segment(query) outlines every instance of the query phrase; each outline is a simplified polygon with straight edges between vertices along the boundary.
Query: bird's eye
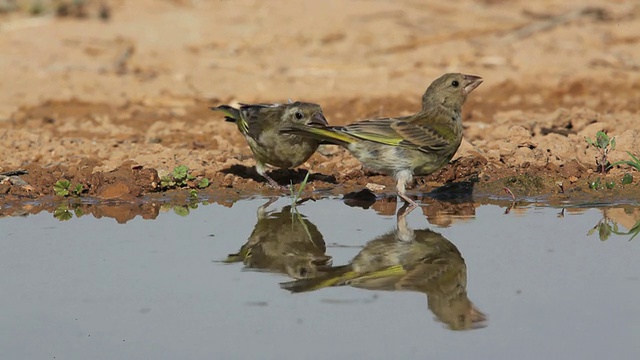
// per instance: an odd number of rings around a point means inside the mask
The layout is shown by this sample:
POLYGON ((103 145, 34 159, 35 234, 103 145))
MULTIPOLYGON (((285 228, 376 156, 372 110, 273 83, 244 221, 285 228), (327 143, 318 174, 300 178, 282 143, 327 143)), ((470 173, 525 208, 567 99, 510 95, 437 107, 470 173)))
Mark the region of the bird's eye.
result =
POLYGON ((303 113, 299 111, 297 111, 294 115, 296 119, 300 120, 301 119, 304 117, 303 113))
POLYGON ((451 86, 457 87, 459 86, 459 82, 457 80, 453 80, 451 84, 453 85, 451 86))

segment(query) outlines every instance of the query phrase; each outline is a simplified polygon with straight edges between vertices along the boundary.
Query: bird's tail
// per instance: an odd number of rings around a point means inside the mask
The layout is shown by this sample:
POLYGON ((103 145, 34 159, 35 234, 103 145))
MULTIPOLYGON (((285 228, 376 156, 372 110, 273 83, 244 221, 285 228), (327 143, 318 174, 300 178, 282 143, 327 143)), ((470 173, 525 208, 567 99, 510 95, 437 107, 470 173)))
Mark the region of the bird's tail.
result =
POLYGON ((214 107, 210 107, 211 110, 215 111, 219 111, 224 113, 226 121, 235 123, 242 118, 239 110, 230 106, 226 105, 222 105, 220 106, 214 107))
POLYGON ((210 107, 210 109, 214 111, 218 111, 222 112, 225 116, 225 121, 235 123, 239 126, 238 127, 243 134, 246 134, 248 131, 248 125, 244 119, 242 118, 240 110, 227 105, 221 105, 216 107, 210 107))
POLYGON ((322 288, 336 286, 352 285, 358 287, 358 284, 365 283, 382 279, 394 277, 398 278, 406 274, 406 271, 402 265, 395 265, 391 266, 367 273, 356 272, 351 265, 346 265, 333 268, 326 273, 315 278, 304 279, 281 283, 281 288, 288 290, 293 293, 306 292, 318 290, 322 288))
POLYGON ((314 138, 323 142, 337 145, 346 146, 355 141, 355 138, 341 131, 342 128, 337 126, 334 127, 330 126, 314 126, 299 124, 293 124, 293 125, 282 128, 281 132, 314 138))
POLYGON ((280 283, 280 287, 293 293, 307 292, 321 289, 327 287, 344 285, 346 283, 350 280, 356 278, 359 274, 353 270, 352 266, 348 265, 333 267, 326 273, 314 278, 302 279, 280 283))

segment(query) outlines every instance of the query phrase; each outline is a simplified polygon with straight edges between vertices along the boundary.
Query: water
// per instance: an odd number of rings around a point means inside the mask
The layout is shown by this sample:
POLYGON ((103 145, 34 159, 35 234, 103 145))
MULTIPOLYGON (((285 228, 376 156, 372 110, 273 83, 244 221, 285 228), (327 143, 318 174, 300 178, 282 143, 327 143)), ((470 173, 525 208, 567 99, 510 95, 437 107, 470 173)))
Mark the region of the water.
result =
POLYGON ((371 209, 351 208, 335 198, 306 203, 297 208, 304 217, 291 219, 285 197, 268 206, 259 222, 257 212, 267 199, 241 200, 229 208, 214 204, 192 209, 187 217, 164 211, 153 221, 137 217, 123 225, 110 218, 82 217, 60 222, 49 213, 0 219, 0 359, 248 359, 343 359, 412 358, 480 359, 519 358, 637 359, 640 351, 640 236, 612 234, 601 242, 598 230, 616 229, 623 234, 638 220, 638 209, 616 207, 559 209, 529 205, 505 212, 505 206, 467 204, 465 211, 447 210, 468 215, 430 214, 428 220, 418 208, 406 217, 406 224, 397 224, 395 216, 380 215, 371 209), (293 281, 286 273, 299 278, 335 275, 326 263, 325 250, 336 268, 359 256, 345 284, 296 294, 281 288, 281 282, 308 291, 312 280, 293 281), (403 263, 385 272, 375 271, 375 261, 403 263), (250 269, 242 263, 242 247, 251 237, 248 265, 261 269, 250 269), (289 254, 288 260, 274 259, 273 254, 289 254), (399 286, 407 291, 376 290, 399 286), (273 242, 273 233, 285 238, 273 242))

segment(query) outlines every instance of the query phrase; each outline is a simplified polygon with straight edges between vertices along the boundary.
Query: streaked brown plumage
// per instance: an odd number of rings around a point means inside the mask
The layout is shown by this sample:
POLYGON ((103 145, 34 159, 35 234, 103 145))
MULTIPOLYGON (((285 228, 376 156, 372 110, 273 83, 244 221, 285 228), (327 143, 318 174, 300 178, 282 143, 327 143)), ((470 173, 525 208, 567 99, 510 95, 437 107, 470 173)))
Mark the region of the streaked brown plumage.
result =
POLYGON ((296 125, 328 126, 328 124, 319 105, 311 103, 299 102, 292 102, 285 104, 241 104, 238 109, 224 104, 210 109, 223 112, 227 121, 236 123, 239 130, 247 141, 256 159, 256 171, 267 180, 270 185, 277 188, 282 187, 267 174, 267 165, 284 169, 296 167, 306 161, 318 148, 320 141, 312 138, 291 134, 281 134, 281 128, 296 125))
POLYGON ((422 97, 422 109, 414 115, 397 118, 386 118, 360 121, 344 126, 331 126, 294 124, 283 129, 284 132, 309 136, 318 140, 333 143, 345 147, 369 169, 393 176, 397 182, 396 188, 399 196, 414 207, 418 205, 406 195, 406 184, 415 175, 427 175, 441 168, 449 162, 457 150, 462 140, 462 123, 461 110, 468 94, 482 83, 482 79, 476 76, 453 73, 444 75, 432 82, 422 97))

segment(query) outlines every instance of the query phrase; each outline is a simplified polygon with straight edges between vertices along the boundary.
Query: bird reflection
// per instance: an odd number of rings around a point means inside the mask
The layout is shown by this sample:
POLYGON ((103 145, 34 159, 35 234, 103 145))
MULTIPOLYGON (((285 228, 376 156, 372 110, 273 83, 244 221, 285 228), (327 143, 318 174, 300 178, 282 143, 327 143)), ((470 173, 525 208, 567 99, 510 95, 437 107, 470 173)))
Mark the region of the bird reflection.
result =
POLYGON ((437 319, 453 330, 474 329, 484 327, 486 318, 484 314, 474 306, 467 296, 466 287, 467 278, 465 261, 455 245, 438 233, 428 229, 412 230, 407 226, 405 208, 398 212, 397 228, 368 242, 348 265, 332 267, 317 277, 281 283, 281 287, 294 293, 312 291, 326 287, 347 285, 368 290, 402 290, 424 292, 427 296, 428 306, 437 319))
POLYGON ((225 261, 229 263, 238 262, 243 262, 246 268, 254 270, 283 273, 295 279, 302 279, 316 276, 318 271, 331 266, 331 257, 326 255, 326 246, 322 235, 318 230, 316 226, 296 211, 292 213, 291 206, 285 206, 278 212, 268 212, 267 208, 278 199, 274 198, 258 208, 257 213, 258 220, 248 240, 236 254, 230 254, 225 261))

